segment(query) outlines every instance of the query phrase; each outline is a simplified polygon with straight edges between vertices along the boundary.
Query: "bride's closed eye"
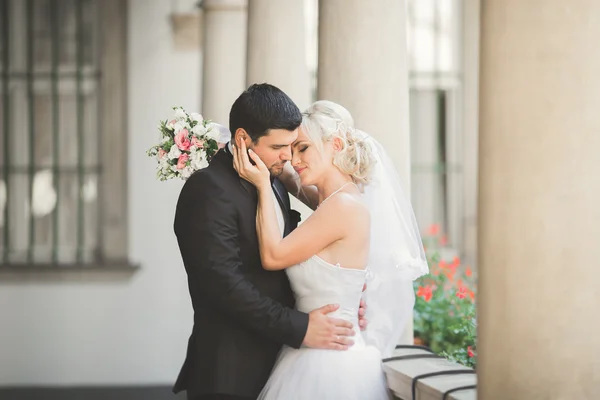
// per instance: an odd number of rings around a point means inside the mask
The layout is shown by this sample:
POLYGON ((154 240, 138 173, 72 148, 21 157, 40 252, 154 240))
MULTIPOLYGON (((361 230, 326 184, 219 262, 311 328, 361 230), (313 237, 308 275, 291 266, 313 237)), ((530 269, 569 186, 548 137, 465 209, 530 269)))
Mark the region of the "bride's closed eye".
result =
POLYGON ((306 151, 309 146, 308 145, 304 145, 300 147, 298 151, 301 153, 306 151))

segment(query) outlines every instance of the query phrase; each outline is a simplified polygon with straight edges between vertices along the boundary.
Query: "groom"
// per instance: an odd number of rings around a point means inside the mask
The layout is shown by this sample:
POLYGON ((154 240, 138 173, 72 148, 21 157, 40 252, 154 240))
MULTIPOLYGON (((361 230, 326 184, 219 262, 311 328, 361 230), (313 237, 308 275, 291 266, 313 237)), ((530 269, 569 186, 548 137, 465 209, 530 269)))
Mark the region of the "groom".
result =
MULTIPOLYGON (((315 348, 343 350, 352 344, 353 326, 348 322, 327 317, 337 306, 329 305, 307 314, 295 310, 293 295, 285 271, 267 271, 262 268, 256 231, 257 192, 251 184, 240 178, 234 169, 230 144, 217 153, 208 167, 193 174, 185 183, 177 205, 174 228, 188 277, 188 285, 194 311, 194 327, 189 339, 186 359, 173 389, 175 393, 187 389, 188 400, 214 400, 255 399, 266 382, 282 345, 298 348, 302 345, 315 348)), ((231 108, 229 125, 235 142, 245 140, 247 148, 252 148, 270 168, 274 195, 280 207, 277 211, 282 236, 289 234, 299 223, 299 214, 290 208, 290 201, 284 186, 277 178, 283 171, 285 163, 291 159, 291 147, 302 119, 300 110, 286 94, 271 84, 254 84, 241 94, 231 108)))

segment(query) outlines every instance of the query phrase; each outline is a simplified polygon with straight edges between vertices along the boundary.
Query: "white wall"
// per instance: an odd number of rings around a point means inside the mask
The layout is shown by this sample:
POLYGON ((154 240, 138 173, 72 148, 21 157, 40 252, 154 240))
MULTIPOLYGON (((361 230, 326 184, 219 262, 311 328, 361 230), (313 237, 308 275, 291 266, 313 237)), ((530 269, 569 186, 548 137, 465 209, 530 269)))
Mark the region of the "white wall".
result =
POLYGON ((47 279, 34 276, 7 280, 0 277, 0 385, 151 384, 172 384, 183 360, 192 322, 192 312, 187 291, 187 284, 172 228, 174 209, 181 182, 160 183, 154 179, 154 163, 144 154, 157 138, 156 124, 170 114, 172 105, 181 105, 191 110, 197 110, 200 98, 200 55, 198 51, 180 53, 173 50, 169 15, 172 3, 164 0, 131 0, 129 8, 129 202, 130 254, 132 261, 141 264, 141 270, 130 277, 96 274, 47 279))

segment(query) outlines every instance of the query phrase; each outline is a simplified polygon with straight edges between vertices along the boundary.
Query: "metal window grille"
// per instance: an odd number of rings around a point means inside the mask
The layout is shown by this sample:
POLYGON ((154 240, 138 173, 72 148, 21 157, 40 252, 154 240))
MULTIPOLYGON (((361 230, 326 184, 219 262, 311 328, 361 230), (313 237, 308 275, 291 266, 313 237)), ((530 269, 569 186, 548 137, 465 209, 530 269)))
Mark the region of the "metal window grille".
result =
POLYGON ((448 232, 451 246, 460 246, 461 228, 460 202, 462 169, 460 158, 460 140, 462 88, 461 63, 461 0, 408 0, 408 45, 411 120, 412 197, 415 212, 423 230, 432 223, 440 223, 443 231, 448 232))
POLYGON ((0 143, 0 258, 3 265, 24 264, 46 264, 50 265, 95 263, 101 258, 102 230, 100 226, 102 215, 100 182, 101 178, 101 83, 99 0, 0 0, 0 129, 2 136, 0 143))

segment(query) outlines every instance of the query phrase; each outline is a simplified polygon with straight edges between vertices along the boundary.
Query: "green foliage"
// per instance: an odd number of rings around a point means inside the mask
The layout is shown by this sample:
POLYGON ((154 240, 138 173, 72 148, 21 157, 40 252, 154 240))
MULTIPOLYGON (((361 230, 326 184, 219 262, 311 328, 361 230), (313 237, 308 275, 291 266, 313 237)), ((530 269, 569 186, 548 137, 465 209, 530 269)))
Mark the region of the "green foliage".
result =
POLYGON ((430 235, 423 239, 427 252, 430 274, 420 278, 414 283, 417 294, 414 313, 414 321, 415 341, 430 347, 433 351, 461 364, 472 367, 476 367, 476 332, 477 324, 475 302, 476 281, 470 268, 461 265, 460 259, 456 257, 451 261, 443 260, 437 250, 440 243, 444 244, 444 237, 438 235, 439 228, 434 225, 429 230, 430 235))

